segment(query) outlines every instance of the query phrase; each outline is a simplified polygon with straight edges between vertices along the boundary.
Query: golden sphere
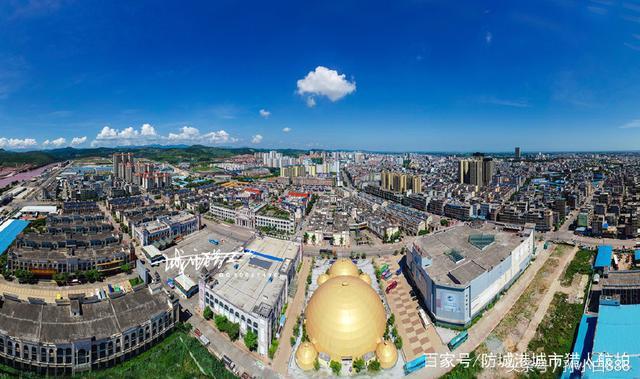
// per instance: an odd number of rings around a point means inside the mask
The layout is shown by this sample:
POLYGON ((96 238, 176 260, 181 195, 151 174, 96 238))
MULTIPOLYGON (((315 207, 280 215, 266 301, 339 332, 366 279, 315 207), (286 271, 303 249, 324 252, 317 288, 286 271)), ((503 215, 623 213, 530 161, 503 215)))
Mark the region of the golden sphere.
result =
POLYGON ((371 285, 371 278, 368 274, 364 273, 363 273, 359 275, 359 278, 369 285, 371 285))
POLYGON ((295 356, 297 365, 303 370, 310 370, 314 368, 314 364, 318 354, 316 350, 313 345, 309 342, 302 342, 298 348, 295 356))
POLYGON ((358 276, 359 272, 357 267, 350 259, 344 258, 340 258, 331 266, 329 270, 329 274, 331 277, 342 276, 358 276))
POLYGON ((356 359, 370 352, 374 352, 384 333, 386 325, 386 314, 381 300, 371 286, 366 283, 357 276, 340 276, 332 277, 316 290, 309 301, 306 311, 306 330, 317 352, 327 353, 334 360, 339 361, 344 358, 356 359))
POLYGON ((384 341, 379 343, 376 349, 376 356, 382 368, 387 369, 395 366, 398 357, 398 353, 396 348, 394 344, 389 341, 384 341))
POLYGON ((317 285, 319 286, 326 282, 330 277, 330 276, 326 274, 322 274, 318 276, 317 281, 317 285))

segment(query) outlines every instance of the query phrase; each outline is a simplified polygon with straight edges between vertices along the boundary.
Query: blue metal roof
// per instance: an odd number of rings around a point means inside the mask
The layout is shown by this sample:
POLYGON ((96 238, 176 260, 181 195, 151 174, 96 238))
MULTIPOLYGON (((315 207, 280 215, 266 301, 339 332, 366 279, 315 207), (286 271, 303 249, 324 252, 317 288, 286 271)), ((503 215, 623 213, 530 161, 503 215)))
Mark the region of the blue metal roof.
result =
POLYGON ((15 239, 27 226, 30 222, 23 220, 11 219, 4 222, 0 227, 0 255, 2 255, 15 239))
POLYGON ((640 338, 638 338, 638 330, 640 330, 640 304, 633 304, 629 305, 600 305, 598 318, 593 345, 593 354, 604 353, 615 355, 617 353, 621 354, 625 353, 630 355, 630 370, 626 372, 622 371, 618 372, 611 371, 599 372, 594 372, 586 371, 582 378, 636 378, 640 377, 640 344, 640 338))
POLYGON ((640 261, 640 249, 634 251, 634 260, 636 261, 640 261))
POLYGON ((609 267, 611 264, 613 250, 611 245, 599 245, 596 259, 594 265, 595 268, 609 267))
MULTIPOLYGON (((588 315, 583 315, 580 322, 573 348, 573 353, 577 353, 580 357, 581 362, 584 363, 588 356, 592 352, 595 330, 597 321, 597 317, 588 315)), ((579 377, 577 371, 572 372, 564 371, 561 377, 563 379, 567 379, 579 377)))

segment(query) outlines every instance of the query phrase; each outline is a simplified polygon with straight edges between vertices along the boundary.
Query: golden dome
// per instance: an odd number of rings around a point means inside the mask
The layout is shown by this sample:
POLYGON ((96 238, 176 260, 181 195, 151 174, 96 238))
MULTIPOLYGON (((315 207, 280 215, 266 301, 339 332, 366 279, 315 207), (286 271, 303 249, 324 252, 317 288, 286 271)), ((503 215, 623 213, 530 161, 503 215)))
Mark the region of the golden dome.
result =
POLYGON ((359 272, 357 266, 350 260, 346 258, 340 258, 331 266, 329 270, 329 274, 331 277, 340 276, 358 276, 359 272))
POLYGON ((368 274, 364 273, 363 273, 359 275, 359 278, 365 282, 366 283, 370 285, 371 285, 371 278, 368 274))
POLYGON ((318 354, 316 350, 313 345, 309 342, 302 342, 298 348, 295 356, 297 365, 303 370, 310 370, 314 368, 314 364, 318 354))
POLYGON ((382 368, 387 369, 395 366, 398 357, 398 353, 396 347, 389 341, 384 341, 379 343, 376 349, 376 356, 382 368))
POLYGON ((319 286, 323 284, 325 282, 330 278, 330 276, 326 274, 322 274, 318 276, 317 281, 317 285, 319 286))
POLYGON ((382 302, 372 287, 356 276, 337 276, 328 280, 316 290, 309 301, 306 311, 306 329, 311 341, 318 352, 326 353, 334 360, 339 361, 344 357, 355 359, 375 350, 384 333, 386 325, 386 316, 382 302))

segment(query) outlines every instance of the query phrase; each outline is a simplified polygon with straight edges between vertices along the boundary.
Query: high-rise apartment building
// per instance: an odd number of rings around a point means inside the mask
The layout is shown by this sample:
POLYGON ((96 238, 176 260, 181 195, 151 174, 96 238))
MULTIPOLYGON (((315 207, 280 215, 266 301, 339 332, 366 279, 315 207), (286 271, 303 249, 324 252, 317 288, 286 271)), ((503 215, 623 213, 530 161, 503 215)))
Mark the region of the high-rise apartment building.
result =
POLYGON ((519 161, 521 158, 521 152, 520 147, 515 147, 515 155, 514 153, 515 159, 519 161))
POLYGON ((402 173, 386 171, 382 171, 381 176, 382 188, 389 191, 404 193, 410 191, 414 193, 422 193, 422 185, 420 176, 402 173))
POLYGON ((485 157, 483 154, 475 153, 472 158, 459 161, 459 183, 468 184, 478 186, 486 186, 490 184, 495 170, 495 163, 491 157, 485 157))

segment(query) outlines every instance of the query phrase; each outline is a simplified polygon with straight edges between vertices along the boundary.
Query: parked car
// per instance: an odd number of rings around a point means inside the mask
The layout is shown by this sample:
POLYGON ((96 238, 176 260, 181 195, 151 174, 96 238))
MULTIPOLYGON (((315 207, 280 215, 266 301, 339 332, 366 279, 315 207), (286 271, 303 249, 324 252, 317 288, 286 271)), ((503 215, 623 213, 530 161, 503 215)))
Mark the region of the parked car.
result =
POLYGON ((398 282, 394 280, 386 287, 385 291, 387 294, 391 292, 391 291, 397 287, 398 283, 398 282))

